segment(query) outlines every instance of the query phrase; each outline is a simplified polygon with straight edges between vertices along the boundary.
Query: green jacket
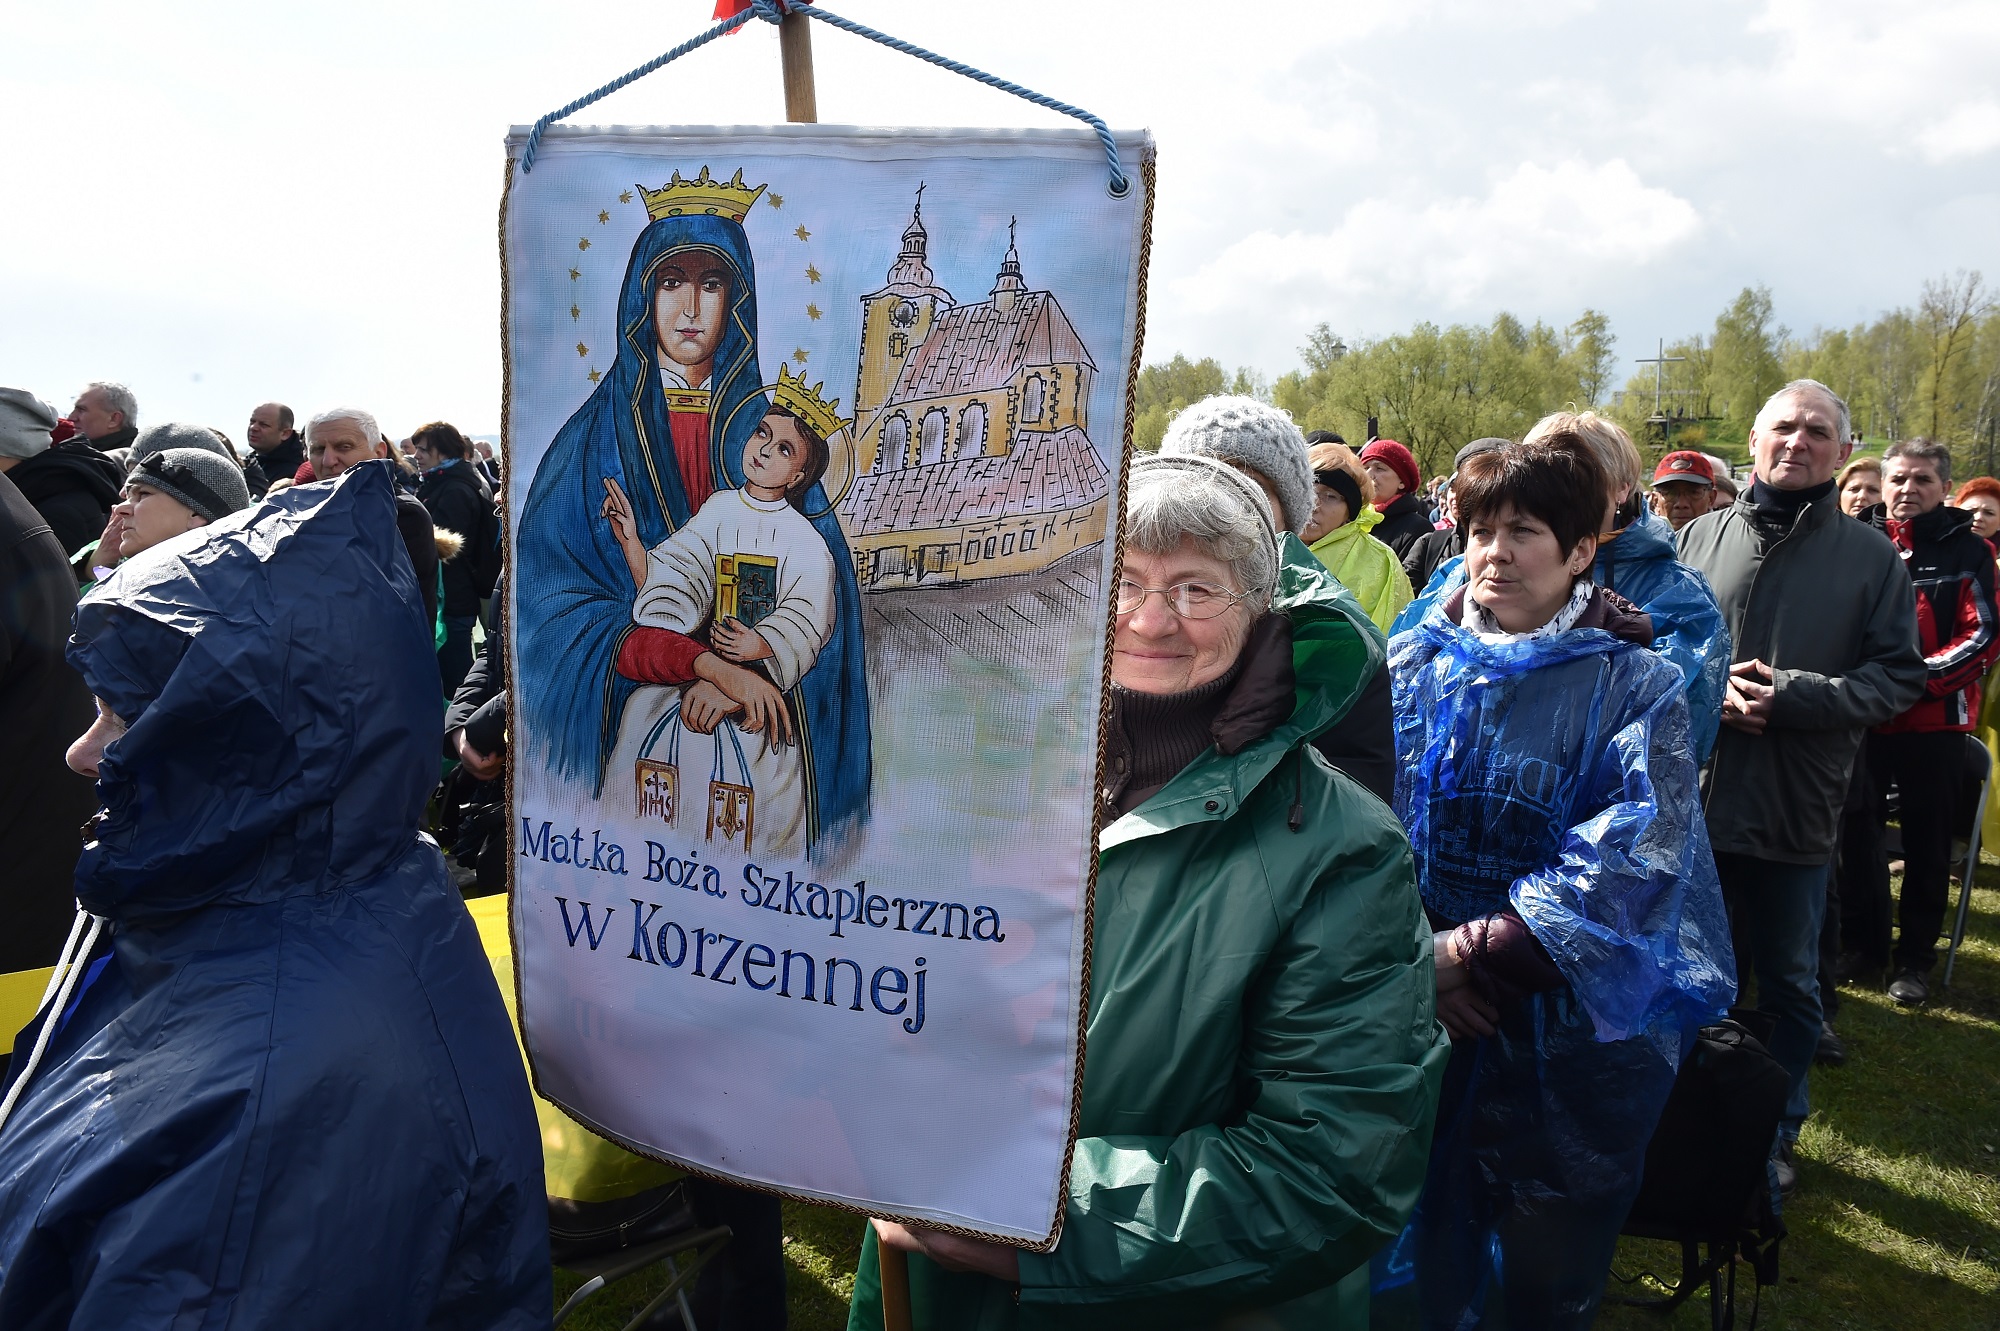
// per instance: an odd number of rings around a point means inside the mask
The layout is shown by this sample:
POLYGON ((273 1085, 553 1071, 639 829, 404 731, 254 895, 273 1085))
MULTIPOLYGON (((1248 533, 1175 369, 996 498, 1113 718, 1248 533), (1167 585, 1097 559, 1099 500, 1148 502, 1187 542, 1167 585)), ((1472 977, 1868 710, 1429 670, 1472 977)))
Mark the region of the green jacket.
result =
MULTIPOLYGON (((1380 801, 1323 763, 1307 742, 1338 719, 1382 661, 1382 639, 1355 602, 1296 541, 1288 541, 1275 607, 1292 620, 1298 704, 1287 722, 1228 757, 1211 747, 1140 807, 1101 833, 1083 1099, 1062 1233, 1053 1253, 1020 1255, 1021 1288, 910 1259, 916 1325, 936 1331, 990 1331, 1034 1327, 1366 1327, 1368 1259, 1403 1226, 1422 1188, 1436 1097, 1449 1046, 1434 1019, 1431 948, 1404 832, 1380 801), (1301 831, 1289 826, 1295 802, 1305 809, 1301 831)), ((871 1232, 863 1246, 849 1329, 880 1331, 878 1262, 871 1232)))

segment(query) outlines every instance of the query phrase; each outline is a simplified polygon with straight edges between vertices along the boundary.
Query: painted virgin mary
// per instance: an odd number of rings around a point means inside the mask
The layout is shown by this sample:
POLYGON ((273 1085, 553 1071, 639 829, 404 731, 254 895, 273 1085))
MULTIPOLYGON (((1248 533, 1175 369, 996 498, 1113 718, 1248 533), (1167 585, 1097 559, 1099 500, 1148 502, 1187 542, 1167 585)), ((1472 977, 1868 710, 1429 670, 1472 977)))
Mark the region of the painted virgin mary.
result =
MULTIPOLYGON (((705 167, 698 178, 643 192, 652 220, 633 246, 619 301, 617 362, 562 429, 536 469, 516 536, 516 658, 522 701, 534 737, 527 756, 601 796, 626 705, 642 682, 618 673, 619 650, 634 627, 634 586, 623 549, 601 516, 607 478, 624 491, 638 538, 650 549, 684 526, 714 490, 742 487, 742 448, 766 414, 756 343, 755 272, 742 220, 763 189, 710 179, 705 167)), ((872 760, 858 588, 850 549, 821 487, 815 484, 799 504, 833 556, 837 608, 830 639, 785 698, 811 791, 806 830, 809 848, 866 816, 872 760)), ((631 774, 611 774, 615 789, 624 790, 631 774)))

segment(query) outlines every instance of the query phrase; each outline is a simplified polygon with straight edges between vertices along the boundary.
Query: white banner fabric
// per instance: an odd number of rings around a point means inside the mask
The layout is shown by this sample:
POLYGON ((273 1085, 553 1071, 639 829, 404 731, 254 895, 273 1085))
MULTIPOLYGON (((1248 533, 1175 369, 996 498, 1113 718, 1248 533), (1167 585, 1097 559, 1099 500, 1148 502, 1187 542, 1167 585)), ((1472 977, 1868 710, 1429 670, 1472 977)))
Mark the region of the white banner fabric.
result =
POLYGON ((1103 148, 1089 132, 887 131, 787 125, 737 129, 550 129, 526 175, 515 131, 503 215, 514 943, 524 1033, 539 1091, 593 1129, 637 1151, 762 1188, 1041 1247, 1057 1237, 1080 1078, 1097 766, 1131 375, 1137 367, 1153 146, 1144 134, 1119 137, 1131 191, 1113 198, 1103 148))

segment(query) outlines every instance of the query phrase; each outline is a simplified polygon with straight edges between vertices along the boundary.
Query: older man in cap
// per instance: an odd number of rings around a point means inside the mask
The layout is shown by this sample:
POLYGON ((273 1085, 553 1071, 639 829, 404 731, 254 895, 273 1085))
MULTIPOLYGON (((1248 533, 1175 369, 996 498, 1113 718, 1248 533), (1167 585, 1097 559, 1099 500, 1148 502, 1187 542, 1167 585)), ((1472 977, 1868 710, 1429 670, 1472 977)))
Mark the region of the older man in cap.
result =
POLYGON ((1716 502, 1717 494, 1715 471, 1707 456, 1696 451, 1681 450, 1665 455, 1656 468, 1651 483, 1653 512, 1678 532, 1694 519, 1708 513, 1716 502))

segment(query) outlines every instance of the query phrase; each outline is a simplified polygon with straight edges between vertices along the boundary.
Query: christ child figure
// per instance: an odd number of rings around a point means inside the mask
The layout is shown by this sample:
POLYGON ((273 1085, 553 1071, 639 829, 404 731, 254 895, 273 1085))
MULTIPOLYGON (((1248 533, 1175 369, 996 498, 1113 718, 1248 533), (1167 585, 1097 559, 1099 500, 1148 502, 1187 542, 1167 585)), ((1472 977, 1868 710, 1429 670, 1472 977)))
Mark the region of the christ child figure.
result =
MULTIPOLYGON (((614 478, 605 478, 604 513, 622 547, 636 587, 632 628, 618 654, 618 673, 652 687, 636 690, 622 719, 611 770, 636 772, 643 792, 646 773, 671 760, 677 788, 683 772, 709 780, 708 837, 746 851, 804 853, 810 785, 793 715, 784 697, 810 669, 835 629, 836 572, 826 540, 798 507, 825 472, 829 453, 825 439, 796 411, 774 404, 742 448, 743 487, 714 491, 687 524, 648 551, 638 539, 628 499, 614 478)), ((663 816, 679 825, 680 793, 677 789, 663 816)))

